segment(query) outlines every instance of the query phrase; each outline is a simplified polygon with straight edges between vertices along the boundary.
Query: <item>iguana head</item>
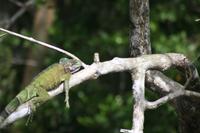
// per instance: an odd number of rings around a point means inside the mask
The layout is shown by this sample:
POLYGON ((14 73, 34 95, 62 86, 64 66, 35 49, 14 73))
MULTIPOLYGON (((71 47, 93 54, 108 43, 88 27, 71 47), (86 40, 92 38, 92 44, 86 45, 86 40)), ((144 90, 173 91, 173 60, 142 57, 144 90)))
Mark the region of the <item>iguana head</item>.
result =
POLYGON ((80 61, 74 59, 62 58, 61 58, 59 62, 61 64, 65 67, 64 68, 72 73, 75 73, 76 72, 81 68, 82 64, 80 61))

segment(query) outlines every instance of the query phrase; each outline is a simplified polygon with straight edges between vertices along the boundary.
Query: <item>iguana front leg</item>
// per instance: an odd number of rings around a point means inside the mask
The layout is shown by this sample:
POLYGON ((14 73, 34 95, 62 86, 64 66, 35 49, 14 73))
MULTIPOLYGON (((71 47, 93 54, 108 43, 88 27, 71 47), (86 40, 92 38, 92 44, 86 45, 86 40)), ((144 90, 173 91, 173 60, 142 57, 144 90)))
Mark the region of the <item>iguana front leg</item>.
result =
POLYGON ((65 99, 66 107, 69 108, 70 107, 69 102, 69 88, 70 90, 69 85, 69 80, 65 80, 64 83, 65 99))

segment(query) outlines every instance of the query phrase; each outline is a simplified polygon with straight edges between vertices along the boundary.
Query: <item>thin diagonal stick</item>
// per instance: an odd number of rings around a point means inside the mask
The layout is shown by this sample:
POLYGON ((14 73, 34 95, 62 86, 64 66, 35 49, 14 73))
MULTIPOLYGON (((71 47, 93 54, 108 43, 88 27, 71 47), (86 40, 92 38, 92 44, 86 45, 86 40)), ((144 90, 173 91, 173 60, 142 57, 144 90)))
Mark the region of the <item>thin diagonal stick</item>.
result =
POLYGON ((200 19, 196 19, 195 21, 197 22, 200 21, 200 19))
POLYGON ((1 33, 0 38, 1 38, 5 36, 6 35, 8 34, 6 33, 2 34, 1 33))
MULTIPOLYGON (((33 6, 34 0, 30 0, 28 1, 24 4, 21 3, 21 9, 14 14, 11 18, 6 26, 6 29, 9 29, 16 20, 20 17, 27 11, 28 7, 30 7, 32 4, 33 6)), ((19 4, 19 1, 13 1, 11 2, 15 2, 19 4)))
POLYGON ((0 31, 1 31, 5 32, 14 36, 16 36, 20 38, 22 38, 29 41, 36 43, 49 48, 52 49, 53 49, 60 52, 65 54, 70 57, 77 60, 81 61, 82 65, 84 68, 88 66, 87 65, 77 57, 74 55, 62 49, 46 43, 35 39, 34 38, 25 36, 11 31, 1 28, 0 27, 0 31))

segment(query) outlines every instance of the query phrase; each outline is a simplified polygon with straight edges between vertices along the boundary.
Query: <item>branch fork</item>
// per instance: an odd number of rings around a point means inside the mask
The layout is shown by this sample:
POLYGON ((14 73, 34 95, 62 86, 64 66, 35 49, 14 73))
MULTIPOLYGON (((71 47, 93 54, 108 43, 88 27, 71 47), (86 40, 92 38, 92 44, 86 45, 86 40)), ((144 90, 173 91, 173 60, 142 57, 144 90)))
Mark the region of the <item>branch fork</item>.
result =
MULTIPOLYGON (((132 78, 134 81, 133 88, 133 95, 135 99, 135 102, 133 116, 133 125, 132 130, 126 130, 127 131, 125 132, 134 133, 143 133, 144 111, 149 108, 152 108, 152 106, 160 105, 158 101, 152 102, 146 102, 145 98, 144 97, 144 92, 145 72, 150 69, 164 70, 168 69, 173 66, 183 67, 185 66, 181 66, 181 63, 185 57, 181 54, 178 54, 170 53, 168 54, 158 54, 141 56, 136 58, 115 58, 109 61, 94 63, 90 65, 86 68, 72 75, 69 82, 69 87, 71 88, 77 85, 90 79, 94 79, 94 75, 98 72, 98 76, 104 75, 110 73, 117 72, 130 71, 135 70, 135 74, 132 78)), ((31 113, 32 113, 29 106, 28 102, 19 107, 16 111, 11 114, 1 125, 1 127, 3 127, 21 118, 26 116, 31 113)), ((200 97, 200 94, 195 92, 188 91, 184 91, 184 93, 177 93, 179 94, 173 97, 169 96, 169 95, 173 95, 175 94, 170 94, 166 96, 171 98, 162 98, 168 100, 163 100, 166 102, 171 99, 181 95, 194 96, 200 97)), ((52 98, 59 94, 63 92, 63 84, 60 85, 60 86, 49 92, 48 92, 51 97, 52 98)), ((121 131, 125 131, 125 130, 121 130, 121 131)))

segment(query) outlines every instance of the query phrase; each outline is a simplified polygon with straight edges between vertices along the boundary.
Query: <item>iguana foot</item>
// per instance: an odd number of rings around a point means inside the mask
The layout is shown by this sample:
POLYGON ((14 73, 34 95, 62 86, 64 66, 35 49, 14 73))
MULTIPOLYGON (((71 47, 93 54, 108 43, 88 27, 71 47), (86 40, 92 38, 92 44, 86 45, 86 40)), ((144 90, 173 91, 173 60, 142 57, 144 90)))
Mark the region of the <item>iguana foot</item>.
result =
POLYGON ((35 103, 30 102, 29 105, 31 112, 31 113, 36 111, 36 105, 33 104, 35 103))

